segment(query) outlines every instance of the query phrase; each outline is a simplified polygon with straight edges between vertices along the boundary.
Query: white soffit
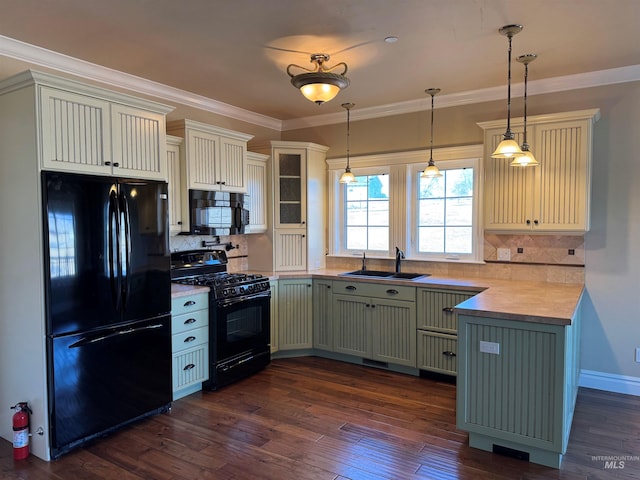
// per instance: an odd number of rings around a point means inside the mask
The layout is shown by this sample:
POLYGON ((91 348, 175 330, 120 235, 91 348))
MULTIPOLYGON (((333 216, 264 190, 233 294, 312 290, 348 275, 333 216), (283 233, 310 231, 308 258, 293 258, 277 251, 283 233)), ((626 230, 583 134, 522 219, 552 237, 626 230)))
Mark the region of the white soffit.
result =
MULTIPOLYGON (((340 123, 344 121, 342 113, 319 115, 283 121, 240 108, 212 99, 88 62, 0 35, 0 55, 116 87, 174 102, 277 131, 285 131, 340 123)), ((611 69, 557 77, 529 82, 528 95, 535 95, 637 81, 640 80, 640 64, 611 69)), ((440 95, 435 109, 501 100, 506 98, 505 87, 493 87, 472 91, 440 95)), ((420 99, 354 110, 351 115, 352 120, 364 120, 425 110, 426 100, 420 99)), ((514 97, 521 95, 522 83, 512 85, 514 97)))

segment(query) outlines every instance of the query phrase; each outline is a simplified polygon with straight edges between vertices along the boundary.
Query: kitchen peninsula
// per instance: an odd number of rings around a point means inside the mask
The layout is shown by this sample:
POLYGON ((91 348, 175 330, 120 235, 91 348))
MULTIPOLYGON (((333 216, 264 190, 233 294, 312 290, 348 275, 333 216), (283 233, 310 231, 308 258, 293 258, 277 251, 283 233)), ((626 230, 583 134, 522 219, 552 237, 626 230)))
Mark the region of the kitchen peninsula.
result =
MULTIPOLYGON (((436 348, 445 344, 416 341, 415 329, 429 316, 442 311, 445 315, 454 309, 457 338, 456 347, 434 352, 457 365, 457 427, 469 432, 470 446, 490 451, 505 452, 533 462, 559 468, 567 445, 578 387, 580 313, 584 285, 576 284, 506 280, 484 278, 460 278, 436 275, 407 280, 350 277, 335 269, 323 269, 310 272, 262 272, 276 284, 299 286, 290 296, 278 287, 274 289, 275 335, 272 339, 275 357, 315 355, 413 374, 423 370, 421 360, 435 355, 420 349, 436 348), (371 313, 363 314, 361 324, 373 324, 352 342, 359 347, 348 354, 339 323, 345 320, 338 309, 339 302, 345 300, 339 290, 347 287, 353 300, 359 290, 370 292, 372 287, 381 287, 380 297, 404 297, 395 301, 370 295, 359 310, 357 303, 348 313, 351 318, 359 318, 360 312, 371 312, 373 306, 386 309, 382 319, 371 313), (301 323, 294 330, 308 334, 307 340, 288 344, 293 322, 301 323), (390 318, 396 321, 396 337, 390 340, 383 321, 390 318), (441 302, 463 293, 467 299, 452 306, 441 302), (435 309, 420 305, 421 296, 439 303, 435 309), (385 345, 393 345, 397 349, 395 362, 385 345), (278 323, 287 324, 287 332, 278 333, 278 323), (326 340, 319 345, 319 332, 326 340), (311 318, 303 313, 313 310, 311 318)), ((425 370, 446 373, 439 364, 425 370)), ((434 330, 447 331, 435 322, 434 330)), ((361 326, 357 321, 351 324, 352 329, 361 326)))

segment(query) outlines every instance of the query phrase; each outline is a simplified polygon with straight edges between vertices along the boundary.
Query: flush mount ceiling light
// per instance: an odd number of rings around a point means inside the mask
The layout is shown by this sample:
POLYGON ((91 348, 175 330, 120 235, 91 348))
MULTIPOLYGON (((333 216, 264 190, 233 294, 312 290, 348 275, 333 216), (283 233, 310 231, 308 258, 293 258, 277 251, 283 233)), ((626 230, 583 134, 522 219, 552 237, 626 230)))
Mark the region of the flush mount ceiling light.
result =
POLYGON ((348 67, 343 61, 329 68, 324 65, 331 57, 327 54, 319 53, 311 55, 310 60, 315 65, 315 69, 309 69, 293 64, 288 65, 287 69, 287 73, 291 78, 291 83, 308 99, 319 105, 323 103, 331 100, 343 89, 348 87, 350 83, 349 79, 345 76, 348 67), (290 70, 294 67, 305 71, 295 75, 290 70), (341 66, 343 69, 342 73, 333 73, 333 70, 341 66))
POLYGON ((526 54, 518 57, 517 61, 525 65, 524 86, 524 125, 523 142, 521 149, 525 155, 515 158, 510 165, 523 167, 540 165, 530 150, 530 146, 527 142, 527 92, 528 70, 528 65, 537 58, 537 54, 526 54))
POLYGON ((351 173, 349 160, 350 143, 349 145, 350 133, 350 109, 356 105, 352 103, 343 103, 341 106, 346 109, 347 113, 347 137, 346 148, 347 164, 344 172, 339 179, 339 183, 343 183, 347 184, 355 181, 355 177, 353 173, 351 173))
POLYGON ((512 41, 513 36, 522 31, 523 26, 515 24, 503 26, 499 30, 500 34, 507 36, 509 42, 508 55, 508 90, 507 113, 507 128, 503 136, 503 139, 491 156, 493 158, 511 158, 524 155, 518 144, 514 139, 514 135, 510 128, 511 102, 511 63, 512 41))
POLYGON ((421 177, 431 178, 442 177, 442 175, 438 168, 435 164, 432 157, 433 145, 433 135, 434 113, 434 96, 441 91, 439 88, 431 88, 424 91, 431 96, 431 117, 430 150, 430 156, 429 161, 427 166, 421 174, 421 177))

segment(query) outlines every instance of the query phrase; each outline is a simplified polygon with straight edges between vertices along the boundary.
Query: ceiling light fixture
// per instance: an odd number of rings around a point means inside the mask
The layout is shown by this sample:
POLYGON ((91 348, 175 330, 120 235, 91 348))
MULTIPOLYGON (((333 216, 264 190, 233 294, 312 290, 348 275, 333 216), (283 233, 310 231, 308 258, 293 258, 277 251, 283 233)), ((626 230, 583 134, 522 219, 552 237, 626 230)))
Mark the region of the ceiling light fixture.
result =
POLYGON ((293 64, 288 65, 287 69, 287 73, 291 78, 292 85, 299 89, 304 96, 318 105, 331 100, 343 89, 348 87, 350 83, 349 79, 345 76, 348 67, 346 63, 341 62, 330 68, 325 68, 325 64, 330 58, 329 54, 318 53, 311 55, 310 62, 316 65, 314 69, 309 69, 293 64), (300 73, 295 75, 290 71, 292 67, 304 70, 304 73, 300 73), (331 72, 341 66, 343 70, 341 74, 331 72))
POLYGON ((434 113, 434 96, 440 92, 440 88, 431 88, 424 91, 431 96, 431 112, 430 155, 429 161, 427 166, 422 173, 421 177, 431 178, 442 177, 442 173, 440 172, 438 168, 435 164, 432 157, 433 147, 433 135, 434 113))
POLYGON ((346 184, 350 183, 355 182, 355 177, 353 173, 351 173, 350 166, 350 159, 349 155, 350 151, 350 109, 356 105, 353 103, 343 103, 341 106, 346 109, 347 113, 347 137, 346 148, 347 164, 344 172, 339 179, 339 183, 343 183, 346 184))
POLYGON ((528 65, 537 58, 537 54, 525 54, 518 57, 517 61, 525 65, 524 86, 524 123, 523 144, 521 145, 521 149, 525 155, 514 158, 510 165, 523 167, 540 165, 530 150, 530 146, 527 142, 527 94, 528 72, 528 65))
POLYGON ((508 55, 508 90, 507 113, 507 128, 503 136, 503 139, 491 156, 493 158, 511 158, 524 155, 518 144, 514 139, 514 135, 510 127, 511 103, 511 63, 512 41, 513 36, 522 31, 523 26, 515 24, 503 26, 499 30, 500 34, 507 36, 509 42, 508 55))

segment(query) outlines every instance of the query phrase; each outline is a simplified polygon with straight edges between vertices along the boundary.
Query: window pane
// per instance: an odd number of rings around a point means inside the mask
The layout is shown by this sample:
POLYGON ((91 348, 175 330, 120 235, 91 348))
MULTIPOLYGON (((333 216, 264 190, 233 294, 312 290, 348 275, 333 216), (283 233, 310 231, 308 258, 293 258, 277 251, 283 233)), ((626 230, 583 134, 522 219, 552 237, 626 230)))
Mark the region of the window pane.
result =
POLYGON ((366 227, 347 227, 346 231, 347 239, 347 249, 367 249, 367 231, 366 227))
POLYGON ((472 227, 450 227, 446 229, 446 249, 447 253, 456 253, 467 254, 472 253, 472 227))
POLYGON ((389 231, 388 227, 369 227, 369 236, 368 249, 373 250, 388 251, 388 245, 389 231))
POLYGON ((418 217, 418 252, 422 253, 443 254, 473 254, 473 189, 474 173, 473 168, 454 169, 442 170, 443 176, 435 179, 419 178, 418 217))
POLYGON ((446 224, 449 226, 468 226, 472 224, 473 213, 472 208, 473 207, 471 198, 453 198, 446 200, 446 224))
POLYGON ((347 249, 388 251, 389 223, 389 180, 388 175, 361 175, 356 177, 356 182, 349 184, 345 187, 345 244, 347 249))
POLYGON ((440 253, 444 251, 444 228, 438 227, 421 227, 419 230, 419 251, 430 253, 440 253))

